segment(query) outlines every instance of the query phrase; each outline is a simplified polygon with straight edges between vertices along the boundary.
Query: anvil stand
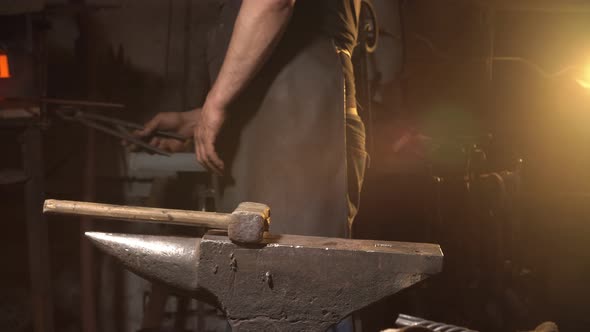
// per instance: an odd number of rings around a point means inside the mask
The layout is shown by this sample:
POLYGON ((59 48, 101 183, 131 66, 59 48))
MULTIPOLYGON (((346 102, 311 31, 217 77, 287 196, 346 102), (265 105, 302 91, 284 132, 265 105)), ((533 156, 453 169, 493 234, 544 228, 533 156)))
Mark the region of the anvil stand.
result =
MULTIPOLYGON (((54 332, 54 317, 50 269, 48 227, 42 212, 45 185, 44 180, 44 161, 42 153, 42 129, 45 124, 46 105, 38 100, 19 103, 11 103, 3 102, 0 108, 4 113, 0 121, 0 130, 5 129, 20 132, 22 171, 12 172, 8 169, 9 176, 3 179, 8 183, 24 183, 25 220, 26 224, 31 305, 34 332, 54 332)), ((27 14, 26 18, 28 31, 26 44, 29 49, 29 53, 36 61, 27 65, 33 74, 31 78, 24 75, 20 78, 33 85, 19 87, 12 78, 8 78, 6 87, 15 84, 17 90, 12 93, 19 95, 47 96, 47 43, 45 22, 31 14, 27 14)), ((8 97, 7 93, 1 97, 8 97)), ((7 170, 0 169, 0 173, 7 170)))
MULTIPOLYGON (((213 211, 215 206, 214 197, 218 186, 216 176, 212 175, 203 167, 195 162, 194 153, 177 153, 170 157, 142 152, 129 152, 127 156, 127 166, 126 175, 132 183, 128 187, 127 198, 133 200, 138 198, 147 199, 146 206, 161 206, 165 197, 171 195, 168 185, 169 181, 177 181, 180 174, 190 174, 197 177, 194 189, 186 193, 192 197, 191 201, 196 203, 197 211, 213 211), (145 186, 146 181, 151 182, 151 185, 145 186)), ((175 295, 170 293, 169 289, 153 283, 150 293, 144 305, 143 319, 140 331, 148 331, 159 330, 163 322, 163 317, 171 314, 171 312, 165 312, 165 304, 168 298, 175 295)), ((174 315, 174 324, 175 330, 182 331, 185 327, 189 314, 190 299, 186 297, 176 297, 177 305, 174 315)), ((208 320, 212 315, 204 304, 196 301, 196 327, 198 331, 209 328, 208 324, 213 322, 208 320)))

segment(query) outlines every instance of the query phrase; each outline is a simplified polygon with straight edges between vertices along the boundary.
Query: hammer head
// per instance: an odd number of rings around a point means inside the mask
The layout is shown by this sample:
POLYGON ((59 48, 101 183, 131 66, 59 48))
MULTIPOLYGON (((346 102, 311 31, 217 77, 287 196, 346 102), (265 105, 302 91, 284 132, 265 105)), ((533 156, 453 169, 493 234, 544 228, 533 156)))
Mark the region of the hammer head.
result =
POLYGON ((270 222, 270 207, 262 203, 246 202, 242 202, 238 206, 231 215, 231 220, 228 226, 228 237, 234 242, 246 244, 259 244, 263 239, 264 232, 268 230, 270 222))

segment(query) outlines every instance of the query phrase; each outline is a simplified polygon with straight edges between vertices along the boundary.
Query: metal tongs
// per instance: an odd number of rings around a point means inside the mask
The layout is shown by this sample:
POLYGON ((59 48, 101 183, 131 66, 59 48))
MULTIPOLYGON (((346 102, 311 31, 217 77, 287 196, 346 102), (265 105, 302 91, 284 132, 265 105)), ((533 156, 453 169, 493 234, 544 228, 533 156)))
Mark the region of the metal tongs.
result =
MULTIPOLYGON (((152 146, 145 141, 133 135, 131 130, 140 130, 145 127, 139 124, 97 114, 88 112, 84 112, 76 109, 63 108, 57 111, 57 115, 64 120, 69 121, 74 121, 112 136, 119 138, 156 154, 170 156, 170 153, 161 149, 152 146)), ((188 139, 173 132, 164 131, 154 131, 150 138, 156 136, 175 139, 184 142, 188 139)))

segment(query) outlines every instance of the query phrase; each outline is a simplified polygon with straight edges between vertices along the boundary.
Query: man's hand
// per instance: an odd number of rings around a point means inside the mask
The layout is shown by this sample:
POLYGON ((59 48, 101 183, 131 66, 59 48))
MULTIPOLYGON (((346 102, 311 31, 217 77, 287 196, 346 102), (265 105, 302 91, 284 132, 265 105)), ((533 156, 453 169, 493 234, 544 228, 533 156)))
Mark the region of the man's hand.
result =
POLYGON ((154 147, 170 152, 180 152, 186 150, 196 124, 200 113, 200 109, 196 109, 188 112, 163 112, 158 114, 145 124, 144 129, 134 132, 134 135, 141 138, 149 138, 155 131, 160 130, 172 131, 188 139, 184 142, 176 139, 161 137, 154 137, 150 140, 149 144, 154 147))
POLYGON ((196 155, 199 162, 212 171, 221 175, 224 169, 224 163, 219 157, 215 149, 215 143, 220 130, 225 120, 226 110, 254 77, 271 55, 282 36, 289 22, 294 10, 295 0, 243 0, 234 27, 228 49, 216 80, 208 94, 196 128, 194 134, 196 155))
POLYGON ((215 148, 216 139, 225 120, 226 113, 225 109, 216 107, 208 107, 206 104, 202 111, 197 122, 197 125, 194 130, 195 150, 198 161, 204 166, 218 175, 222 175, 224 170, 224 163, 219 157, 215 148))

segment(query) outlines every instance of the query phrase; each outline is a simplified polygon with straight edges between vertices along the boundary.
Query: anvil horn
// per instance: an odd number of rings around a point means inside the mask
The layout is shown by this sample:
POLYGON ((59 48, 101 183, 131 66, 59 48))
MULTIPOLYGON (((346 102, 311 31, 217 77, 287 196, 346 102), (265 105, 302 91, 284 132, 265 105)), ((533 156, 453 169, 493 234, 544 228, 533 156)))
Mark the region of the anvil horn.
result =
POLYGON ((86 232, 85 234, 99 249, 116 258, 130 270, 148 279, 158 281, 182 290, 194 291, 197 287, 197 278, 200 238, 149 236, 151 235, 117 234, 94 232, 86 232))

